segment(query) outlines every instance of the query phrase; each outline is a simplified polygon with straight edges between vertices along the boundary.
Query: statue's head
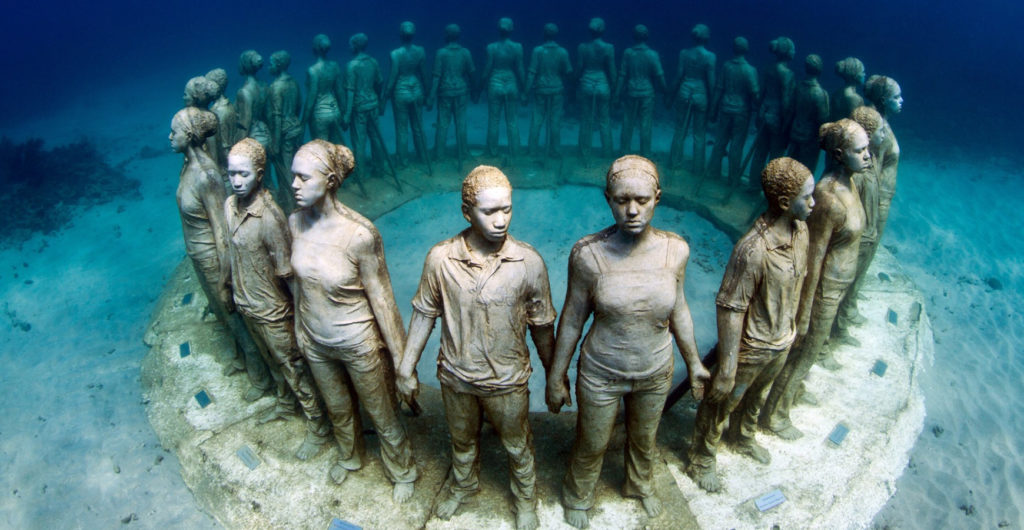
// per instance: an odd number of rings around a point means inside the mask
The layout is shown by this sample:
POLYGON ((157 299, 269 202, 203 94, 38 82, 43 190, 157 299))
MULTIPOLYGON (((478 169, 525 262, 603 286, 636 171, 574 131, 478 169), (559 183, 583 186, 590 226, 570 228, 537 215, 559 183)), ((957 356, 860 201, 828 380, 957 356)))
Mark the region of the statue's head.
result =
POLYGON ((868 134, 857 122, 848 118, 844 118, 837 121, 823 124, 819 129, 819 143, 826 155, 834 164, 845 166, 852 174, 870 167, 871 159, 868 134))
POLYGON ((218 127, 218 119, 215 114, 207 110, 191 106, 179 110, 172 118, 170 139, 172 147, 176 152, 183 152, 189 147, 199 147, 210 137, 216 134, 218 127))
POLYGON ((448 24, 445 28, 445 41, 449 43, 458 41, 461 35, 461 31, 460 27, 456 24, 452 23, 453 24, 448 24))
POLYGON ((814 189, 814 179, 809 169, 797 160, 787 157, 772 159, 761 172, 762 187, 769 206, 769 210, 776 214, 789 213, 795 218, 801 220, 806 220, 814 205, 813 193, 814 189))
POLYGON ((805 60, 805 71, 808 76, 818 76, 822 72, 823 66, 823 62, 821 57, 815 54, 809 54, 805 60))
POLYGON ((592 36, 597 37, 602 35, 605 31, 606 27, 605 22, 602 18, 598 17, 594 17, 589 21, 588 28, 592 36))
POLYGON ((368 36, 364 33, 357 33, 350 38, 349 42, 350 48, 353 53, 359 53, 363 52, 366 48, 368 44, 368 36))
POLYGON ((204 76, 198 76, 190 79, 186 84, 183 98, 185 106, 193 106, 205 109, 215 100, 220 96, 220 88, 215 82, 204 76))
POLYGON ((511 33, 514 29, 514 25, 512 19, 508 17, 503 17, 499 19, 498 26, 499 32, 503 35, 507 35, 511 33))
POLYGON ((869 106, 859 106, 851 112, 850 119, 858 123, 865 131, 868 134, 870 145, 876 148, 885 140, 885 134, 883 126, 883 119, 877 110, 869 106))
POLYGON ((228 76, 226 72, 223 68, 216 68, 206 73, 205 77, 218 85, 218 97, 223 94, 228 84, 228 76))
POLYGON ((327 54, 331 47, 331 42, 328 36, 324 34, 317 34, 313 39, 312 47, 314 55, 321 58, 327 54))
POLYGON ((848 57, 839 61, 835 65, 835 73, 841 78, 848 83, 864 83, 865 69, 863 62, 854 57, 848 57))
POLYGON ((770 49, 777 59, 785 61, 791 60, 795 54, 795 46, 792 40, 787 37, 779 37, 770 41, 770 49))
POLYGON ((270 60, 270 72, 274 75, 287 71, 291 62, 291 56, 287 51, 282 50, 271 53, 270 60))
POLYGON ((263 67, 263 59, 261 55, 254 50, 246 50, 240 55, 239 64, 239 70, 241 74, 247 76, 256 74, 263 67))
POLYGON ((605 197, 611 209, 618 229, 629 234, 638 235, 646 230, 652 220, 655 207, 660 200, 661 193, 659 173, 654 163, 645 157, 634 155, 626 155, 614 161, 606 174, 606 182, 605 197))
POLYGON ((691 31, 691 39, 697 44, 706 44, 710 39, 710 30, 707 25, 700 23, 694 26, 691 31))
POLYGON ((880 75, 872 75, 865 85, 865 97, 878 109, 888 115, 897 114, 902 110, 903 99, 901 89, 898 83, 893 79, 889 77, 880 75))
POLYGON ((510 182, 501 170, 492 166, 480 165, 473 169, 465 178, 462 185, 462 211, 465 219, 470 222, 472 229, 489 242, 499 243, 506 237, 511 218, 512 204, 511 200, 512 188, 510 182))
POLYGON ((649 31, 647 27, 643 24, 639 24, 634 27, 633 36, 634 42, 639 43, 643 43, 647 41, 649 37, 649 31))
POLYGON ((333 144, 321 139, 315 139, 299 148, 293 159, 291 170, 294 176, 292 187, 298 208, 306 208, 319 204, 326 198, 334 195, 343 181, 355 167, 355 159, 350 149, 344 145, 333 144))
POLYGON ((546 40, 553 40, 557 36, 559 29, 557 25, 553 23, 546 23, 543 28, 543 35, 546 40))
POLYGON ((411 42, 414 36, 416 31, 415 24, 410 21, 405 21, 400 24, 399 33, 400 39, 404 42, 411 42))
POLYGON ((228 178, 235 196, 242 198, 247 197, 260 188, 265 171, 267 158, 265 149, 259 142, 251 138, 245 138, 234 145, 230 149, 227 159, 228 178))
POLYGON ((742 56, 746 54, 749 50, 749 43, 745 37, 739 36, 734 39, 733 44, 733 48, 735 56, 742 56))

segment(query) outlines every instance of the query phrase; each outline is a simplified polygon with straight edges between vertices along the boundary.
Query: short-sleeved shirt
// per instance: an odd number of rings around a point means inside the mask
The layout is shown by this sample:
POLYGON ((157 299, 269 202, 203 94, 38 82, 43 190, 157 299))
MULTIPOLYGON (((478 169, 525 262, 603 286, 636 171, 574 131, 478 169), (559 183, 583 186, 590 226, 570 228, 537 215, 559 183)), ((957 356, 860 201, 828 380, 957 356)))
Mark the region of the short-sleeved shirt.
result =
POLYGON ((290 261, 291 243, 287 221, 282 211, 272 199, 268 190, 264 188, 259 190, 249 207, 239 210, 237 196, 229 196, 224 203, 230 241, 229 250, 234 302, 239 311, 250 318, 266 322, 276 322, 291 317, 293 313, 291 298, 283 281, 293 274, 290 261))
POLYGON ((470 92, 467 80, 471 78, 475 70, 471 55, 467 49, 456 43, 451 43, 437 51, 433 74, 438 80, 437 95, 443 97, 454 97, 466 95, 470 92))
POLYGON ((564 90, 563 78, 572 72, 567 51, 556 43, 549 42, 534 48, 532 53, 528 72, 535 77, 535 87, 536 93, 542 95, 561 94, 564 90))
POLYGON ((624 51, 620 75, 625 76, 626 80, 626 94, 631 97, 649 97, 655 94, 653 80, 664 76, 663 70, 658 53, 644 44, 638 44, 624 51))
POLYGON ((360 112, 377 109, 379 102, 376 88, 381 85, 383 81, 379 66, 376 60, 365 54, 359 54, 347 64, 345 83, 346 91, 353 93, 353 111, 360 112))
POLYGON ((429 317, 442 317, 441 349, 438 358, 438 380, 460 392, 478 395, 494 395, 509 392, 527 383, 532 371, 526 337, 527 326, 541 326, 553 323, 556 316, 552 303, 546 267, 540 255, 530 246, 508 236, 496 257, 486 263, 471 255, 466 242, 467 231, 434 246, 428 254, 418 290, 412 302, 415 310, 429 317))
POLYGON ((794 221, 793 231, 790 240, 779 240, 771 231, 763 215, 735 246, 724 275, 716 300, 717 307, 745 313, 739 359, 748 362, 767 362, 772 353, 784 350, 791 345, 796 335, 796 318, 801 289, 807 268, 808 231, 804 221, 794 221))
POLYGON ((754 102, 759 96, 760 89, 756 70, 742 57, 735 57, 724 64, 719 80, 721 93, 721 112, 728 114, 744 114, 750 111, 754 102))

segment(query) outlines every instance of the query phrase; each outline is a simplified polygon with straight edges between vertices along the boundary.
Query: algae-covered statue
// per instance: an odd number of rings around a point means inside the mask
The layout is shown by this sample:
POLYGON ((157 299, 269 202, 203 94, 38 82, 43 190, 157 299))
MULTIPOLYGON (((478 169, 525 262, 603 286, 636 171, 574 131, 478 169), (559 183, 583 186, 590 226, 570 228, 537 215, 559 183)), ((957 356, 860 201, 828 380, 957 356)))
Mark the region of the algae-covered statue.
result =
POLYGON ((216 153, 218 165, 226 170, 228 150, 242 137, 238 137, 237 124, 238 118, 236 108, 225 95, 228 79, 227 72, 221 68, 215 68, 204 75, 216 84, 218 88, 215 100, 211 104, 209 109, 217 116, 219 124, 215 137, 217 142, 217 149, 216 153))
POLYGON ((794 107, 794 115, 790 133, 789 156, 799 161, 813 173, 816 171, 820 152, 818 137, 818 131, 821 125, 829 120, 830 106, 828 93, 821 87, 818 78, 822 70, 823 65, 821 57, 815 54, 809 54, 805 60, 805 79, 797 86, 794 107))
POLYGON ((247 401, 255 401, 271 388, 272 384, 257 348, 238 313, 234 311, 227 237, 227 229, 223 206, 226 198, 223 180, 216 163, 203 146, 217 131, 217 118, 212 112, 193 107, 186 107, 175 114, 171 123, 170 143, 174 150, 185 155, 185 162, 181 171, 176 196, 181 220, 186 252, 192 262, 198 282, 207 298, 210 310, 220 322, 230 330, 233 340, 232 363, 225 372, 230 373, 245 370, 252 385, 244 396, 247 401))
POLYGON ((342 108, 345 102, 342 71, 338 63, 326 58, 331 46, 330 38, 323 34, 317 34, 313 40, 312 49, 317 61, 307 69, 306 84, 306 98, 303 113, 303 123, 308 124, 311 139, 321 139, 338 144, 343 142, 342 108))
POLYGON ((796 160, 784 157, 769 161, 761 176, 763 190, 769 206, 734 247, 716 299, 718 336, 718 364, 713 373, 711 386, 698 407, 693 440, 688 453, 689 463, 686 472, 703 489, 714 493, 721 489, 716 467, 717 448, 727 424, 726 442, 735 451, 763 463, 770 463, 770 455, 755 439, 758 412, 773 381, 783 367, 797 332, 796 319, 800 294, 807 265, 808 231, 805 221, 814 206, 814 179, 809 170, 796 160))
POLYGON ((649 34, 648 28, 641 24, 635 26, 633 32, 634 45, 624 51, 620 70, 614 94, 624 96, 624 112, 620 143, 620 151, 631 152, 633 131, 637 129, 640 141, 640 153, 645 156, 650 156, 655 98, 657 91, 664 94, 667 90, 663 69, 660 60, 659 54, 647 45, 649 34))
POLYGON ((803 435, 790 421, 790 412, 810 368, 816 361, 831 331, 840 301, 855 278, 860 236, 865 224, 865 213, 851 176, 871 166, 869 139, 863 128, 851 119, 823 124, 820 131, 821 145, 830 161, 829 167, 816 185, 814 195, 815 207, 808 219, 809 240, 806 275, 802 289, 797 319, 797 340, 783 369, 773 384, 759 417, 759 425, 763 430, 786 439, 796 439, 803 435))
POLYGON ((437 51, 434 65, 431 88, 427 101, 428 109, 437 104, 437 114, 435 144, 435 155, 437 159, 443 158, 447 139, 447 133, 450 123, 454 122, 457 158, 461 160, 469 156, 467 136, 466 111, 474 82, 475 67, 470 52, 458 43, 461 33, 459 26, 455 24, 450 24, 444 28, 446 45, 437 51))
MULTIPOLYGON (((204 110, 208 110, 211 104, 217 99, 219 88, 215 82, 204 76, 198 76, 190 79, 186 84, 183 100, 185 106, 192 106, 204 110)), ((208 153, 218 162, 218 166, 222 173, 226 167, 222 160, 226 161, 226 153, 221 152, 217 133, 206 140, 205 147, 208 153)))
POLYGON ((864 104, 864 98, 858 93, 858 89, 865 83, 865 68, 863 63, 855 57, 848 57, 835 63, 835 74, 844 81, 844 86, 833 93, 830 98, 831 119, 835 121, 849 117, 850 113, 856 108, 864 104))
POLYGON ((695 175, 703 175, 705 168, 707 118, 710 93, 715 85, 716 55, 705 48, 710 38, 710 30, 705 24, 696 24, 691 31, 693 47, 680 51, 677 76, 674 85, 667 97, 672 98, 675 114, 675 129, 670 152, 670 163, 672 168, 680 168, 683 162, 686 136, 692 125, 693 147, 693 163, 691 168, 695 175))
POLYGON ((711 108, 711 117, 713 121, 717 120, 716 138, 708 168, 709 175, 713 178, 721 178, 722 159, 728 151, 728 182, 735 184, 738 180, 742 171, 740 167, 754 103, 758 100, 760 90, 756 70, 748 63, 745 57, 749 49, 749 42, 743 37, 735 37, 733 45, 734 57, 725 63, 717 84, 711 108))
POLYGON ((412 42, 415 35, 415 26, 412 22, 406 21, 401 23, 399 32, 402 46, 390 52, 391 67, 383 97, 382 108, 390 97, 394 114, 396 149, 396 164, 400 167, 406 166, 408 155, 408 134, 411 130, 416 153, 424 163, 429 163, 425 137, 422 128, 422 110, 424 102, 424 86, 426 82, 425 57, 424 49, 412 42))
POLYGON ((605 22, 600 17, 591 19, 588 26, 591 41, 579 44, 577 52, 577 70, 579 78, 580 128, 578 145, 581 156, 585 159, 590 156, 594 127, 598 129, 601 145, 601 156, 608 156, 612 150, 612 143, 609 104, 611 97, 611 85, 616 79, 614 46, 602 39, 605 29, 605 22))
POLYGON ((379 128, 378 118, 383 108, 380 104, 379 96, 383 87, 383 79, 377 60, 366 53, 369 38, 363 33, 357 33, 351 37, 349 43, 353 58, 346 64, 345 79, 345 108, 342 123, 351 125, 351 148, 358 164, 365 168, 370 162, 372 153, 372 164, 380 170, 390 163, 385 160, 387 156, 379 128), (366 152, 368 142, 370 151, 366 152))
POLYGON ((238 113, 238 127, 240 136, 253 138, 266 148, 270 146, 270 133, 266 123, 266 97, 267 87, 264 82, 257 80, 256 75, 263 66, 262 56, 254 50, 246 50, 241 55, 239 61, 239 73, 246 78, 243 85, 236 93, 235 105, 238 113))
POLYGON ((292 295, 294 279, 291 263, 291 240, 286 217, 262 183, 266 170, 267 155, 262 146, 249 137, 232 146, 228 158, 228 172, 233 194, 227 198, 224 208, 229 237, 229 251, 234 304, 243 316, 268 365, 276 386, 276 404, 259 421, 264 423, 294 415, 297 400, 307 420, 307 435, 295 455, 299 460, 306 460, 314 456, 330 438, 330 425, 319 404, 316 388, 295 339, 292 295))
POLYGON ((481 79, 487 86, 488 108, 488 120, 486 146, 488 156, 497 156, 500 119, 503 112, 506 125, 509 157, 514 157, 517 153, 520 141, 518 129, 517 109, 520 96, 520 89, 524 82, 523 51, 521 44, 511 40, 510 36, 514 27, 511 19, 503 16, 498 23, 500 39, 488 45, 486 51, 486 60, 481 79))
POLYGON ((752 187, 760 187, 761 171, 766 161, 780 157, 784 154, 789 142, 788 136, 793 117, 796 84, 794 75, 788 64, 795 55, 795 46, 792 40, 786 37, 779 37, 770 41, 770 49, 775 58, 775 63, 763 73, 761 84, 762 96, 757 113, 758 130, 753 142, 748 181, 752 187))
POLYGON ((540 255, 532 247, 508 235, 512 209, 510 182, 498 168, 478 165, 464 180, 462 188, 462 213, 471 226, 459 234, 434 246, 428 254, 413 307, 407 346, 398 370, 397 386, 403 398, 411 403, 418 390, 416 366, 437 317, 442 319, 441 347, 437 363, 438 373, 452 445, 451 477, 436 506, 437 517, 448 520, 468 497, 479 490, 479 446, 482 416, 487 415, 508 455, 517 529, 537 528, 535 484, 536 479, 533 440, 528 418, 529 402, 528 380, 532 370, 525 336, 528 328, 546 369, 553 355, 555 310, 552 305, 546 267, 540 255))
POLYGON ((270 73, 276 77, 268 87, 267 98, 267 116, 270 132, 270 140, 269 151, 275 174, 274 195, 279 204, 287 211, 294 209, 294 198, 290 191, 290 163, 302 140, 304 133, 301 118, 303 110, 300 90, 297 82, 287 71, 291 63, 291 56, 287 51, 281 50, 270 54, 270 73))
POLYGON ((547 137, 545 155, 556 157, 561 144, 560 130, 565 96, 565 82, 573 74, 567 51, 555 41, 559 28, 553 23, 546 23, 543 29, 545 43, 533 49, 527 72, 525 93, 533 97, 529 137, 529 149, 532 156, 540 156, 542 149, 539 144, 541 126, 546 127, 547 137))
POLYGON ((394 485, 393 496, 396 501, 403 502, 411 498, 417 473, 407 433, 399 420, 392 379, 393 355, 399 355, 405 347, 405 336, 400 314, 395 302, 379 233, 371 222, 339 201, 335 195, 341 183, 354 169, 355 160, 349 148, 316 139, 298 149, 291 168, 297 208, 288 218, 292 239, 292 266, 296 281, 296 332, 298 344, 306 359, 326 405, 340 454, 328 473, 335 483, 341 484, 350 472, 362 468, 362 429, 357 402, 365 409, 379 438, 384 472, 394 485))
POLYGON ((883 117, 884 140, 879 150, 881 160, 877 161, 880 166, 879 183, 880 191, 879 214, 879 238, 887 222, 892 200, 895 193, 900 153, 899 145, 890 124, 890 119, 902 110, 903 100, 901 88, 895 80, 886 76, 872 75, 866 86, 866 95, 869 102, 879 113, 883 117))
POLYGON ((562 493, 566 522, 580 529, 588 525, 587 511, 593 506, 595 488, 615 422, 620 400, 625 398, 627 443, 625 449, 626 473, 623 495, 640 498, 647 513, 654 518, 663 510, 653 484, 656 433, 674 372, 673 337, 683 356, 698 400, 710 375, 698 357, 691 316, 684 292, 685 271, 689 256, 689 245, 678 235, 653 228, 650 223, 661 193, 658 171, 650 160, 630 154, 615 161, 607 172, 605 194, 616 224, 578 241, 570 254, 568 289, 558 330, 554 361, 547 376, 546 403, 553 413, 571 401, 565 375, 588 318, 595 317, 581 348, 576 385, 578 408, 576 436, 562 493))

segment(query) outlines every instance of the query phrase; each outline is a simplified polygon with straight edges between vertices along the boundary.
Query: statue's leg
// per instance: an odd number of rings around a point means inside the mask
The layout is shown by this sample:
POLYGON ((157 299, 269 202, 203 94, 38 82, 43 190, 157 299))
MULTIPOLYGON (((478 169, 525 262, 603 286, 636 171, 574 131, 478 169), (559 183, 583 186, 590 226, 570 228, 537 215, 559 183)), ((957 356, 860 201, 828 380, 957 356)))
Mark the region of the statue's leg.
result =
POLYGON ((536 477, 533 438, 528 419, 529 413, 529 395, 527 387, 523 385, 514 391, 497 396, 479 398, 484 410, 494 426, 508 455, 511 488, 515 503, 516 513, 527 511, 535 511, 536 503, 535 489, 536 477))
POLYGON ((492 157, 497 155, 500 113, 503 108, 504 96, 496 94, 494 90, 488 90, 488 117, 486 143, 486 147, 487 155, 492 157))
POLYGON ((747 176, 749 184, 753 186, 755 182, 760 184, 760 175, 765 165, 769 155, 771 134, 769 128, 772 126, 765 122, 758 131, 752 147, 753 151, 747 176))
POLYGON ((596 112, 600 134, 602 149, 602 156, 609 157, 613 151, 609 106, 611 97, 607 94, 600 94, 596 96, 596 112))
POLYGON ((505 96, 504 105, 504 110, 507 132, 509 150, 510 156, 515 156, 518 152, 521 141, 518 129, 518 107, 519 97, 518 92, 514 92, 505 96))
POLYGON ((653 111, 655 99, 653 95, 648 97, 638 98, 638 120, 640 141, 641 145, 640 149, 643 156, 647 157, 651 156, 652 150, 652 141, 653 111))
POLYGON ((429 162, 429 154, 427 150, 425 137, 422 125, 422 105, 419 100, 410 104, 409 114, 408 116, 410 127, 412 131, 414 145, 418 156, 423 163, 429 162))
POLYGON ((746 140, 748 132, 750 120, 749 113, 731 116, 731 138, 729 144, 729 181, 731 185, 736 185, 740 177, 742 171, 741 164, 743 158, 746 140))
POLYGON ((632 142, 633 130, 638 117, 639 103, 639 99, 627 96, 624 106, 622 125, 620 133, 620 153, 624 154, 632 152, 632 142))
MULTIPOLYGON (((439 96, 437 100, 437 106, 438 104, 435 137, 435 158, 439 160, 444 157, 447 140, 447 133, 449 125, 453 118, 453 99, 445 96, 439 96)), ((456 125, 456 140, 458 137, 458 128, 456 125)))
POLYGON ((361 422, 352 391, 352 383, 338 353, 329 347, 313 344, 307 339, 301 338, 299 344, 307 360, 310 371, 323 399, 333 430, 334 437, 337 443, 338 455, 334 465, 346 470, 353 471, 361 468, 363 447, 361 422))
POLYGON ((530 125, 528 137, 528 147, 530 156, 537 156, 539 151, 538 146, 541 127, 545 119, 544 113, 545 111, 545 96, 534 94, 532 103, 530 125))
POLYGON ((550 108, 547 123, 548 128, 547 132, 548 136, 548 155, 558 157, 561 144, 561 122, 564 110, 564 93, 559 93, 549 96, 549 100, 550 108))
POLYGON ((442 383, 441 388, 447 422, 452 443, 451 472, 451 479, 448 496, 454 497, 457 504, 479 490, 479 445, 482 411, 478 396, 458 392, 442 383))
POLYGON ((678 97, 674 103, 674 132, 670 150, 670 168, 677 169, 681 167, 684 158, 685 140, 688 116, 692 111, 690 103, 678 97))
POLYGON ((591 150, 592 140, 592 134, 595 116, 596 106, 595 97, 591 95, 581 94, 580 100, 580 124, 578 142, 578 148, 581 156, 585 158, 589 156, 591 150))
MULTIPOLYGON (((765 359, 759 359, 755 362, 739 361, 737 372, 749 372, 750 376, 744 375, 743 380, 748 381, 748 388, 729 417, 729 429, 727 440, 737 451, 764 463, 771 460, 767 450, 756 443, 755 436, 758 415, 763 405, 770 386, 784 367, 789 351, 775 352, 763 351, 755 353, 769 357, 765 359)), ((737 386, 741 378, 737 376, 737 386)))
POLYGON ((655 495, 653 476, 654 463, 657 457, 656 435, 667 395, 671 388, 672 373, 669 369, 664 372, 633 383, 633 390, 624 396, 626 433, 625 456, 624 462, 626 478, 622 495, 630 497, 648 498, 655 495))
POLYGON ((717 123, 715 142, 712 150, 712 154, 710 162, 708 166, 708 175, 712 178, 719 179, 723 176, 721 171, 722 161, 726 154, 726 150, 731 138, 732 119, 734 115, 726 113, 720 113, 717 123))
MULTIPOLYGON (((587 511, 593 506, 596 483, 599 478, 604 456, 613 431, 620 398, 625 393, 611 382, 601 388, 592 388, 583 377, 578 377, 576 389, 578 409, 576 435, 566 474, 563 481, 562 501, 565 507, 569 509, 587 511)), ((660 410, 663 403, 655 408, 660 410)))
POLYGON ((695 96, 691 107, 689 120, 693 138, 693 164, 692 169, 694 173, 699 175, 704 173, 705 168, 705 161, 707 145, 707 104, 706 97, 702 96, 699 97, 695 96))
POLYGON ((467 120, 466 122, 467 109, 469 101, 469 94, 464 94, 454 98, 455 120, 455 125, 458 154, 460 160, 469 157, 467 120))
POLYGON ((395 160, 397 167, 405 167, 408 156, 408 138, 410 126, 409 103, 401 103, 397 100, 393 100, 392 104, 394 116, 396 145, 395 160))

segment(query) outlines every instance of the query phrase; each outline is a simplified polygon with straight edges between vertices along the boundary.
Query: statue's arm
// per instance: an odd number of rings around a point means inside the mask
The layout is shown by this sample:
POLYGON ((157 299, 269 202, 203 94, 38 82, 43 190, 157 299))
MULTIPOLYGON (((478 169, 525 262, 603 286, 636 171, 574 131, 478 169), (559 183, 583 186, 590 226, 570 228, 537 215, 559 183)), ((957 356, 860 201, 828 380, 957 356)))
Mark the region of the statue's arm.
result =
POLYGON ((388 98, 393 92, 396 84, 398 73, 398 60, 396 57, 397 50, 390 53, 390 69, 388 78, 384 88, 380 96, 380 103, 381 107, 385 106, 388 98))
POLYGON ((809 237, 807 256, 807 271, 801 291, 797 317, 797 336, 802 337, 808 331, 812 303, 821 277, 822 268, 834 227, 831 211, 832 197, 828 194, 820 194, 816 192, 815 197, 816 205, 807 221, 809 237))
POLYGON ((583 329, 593 310, 587 273, 576 249, 570 257, 569 277, 566 296, 562 314, 559 320, 551 369, 547 373, 546 401, 550 411, 557 413, 563 405, 572 405, 567 382, 567 370, 582 334, 583 329))
POLYGON ((385 260, 382 241, 378 232, 374 228, 359 231, 353 244, 358 261, 359 276, 364 288, 377 324, 385 343, 394 359, 396 367, 400 364, 401 359, 397 358, 405 349, 406 338, 401 316, 395 300, 390 279, 385 260))
POLYGON ((696 344, 692 316, 685 295, 685 270, 689 255, 689 249, 685 242, 680 242, 682 246, 680 250, 681 255, 677 266, 676 277, 676 302, 670 317, 670 328, 690 376, 694 396, 699 400, 703 395, 705 382, 709 379, 709 374, 701 361, 696 344))

